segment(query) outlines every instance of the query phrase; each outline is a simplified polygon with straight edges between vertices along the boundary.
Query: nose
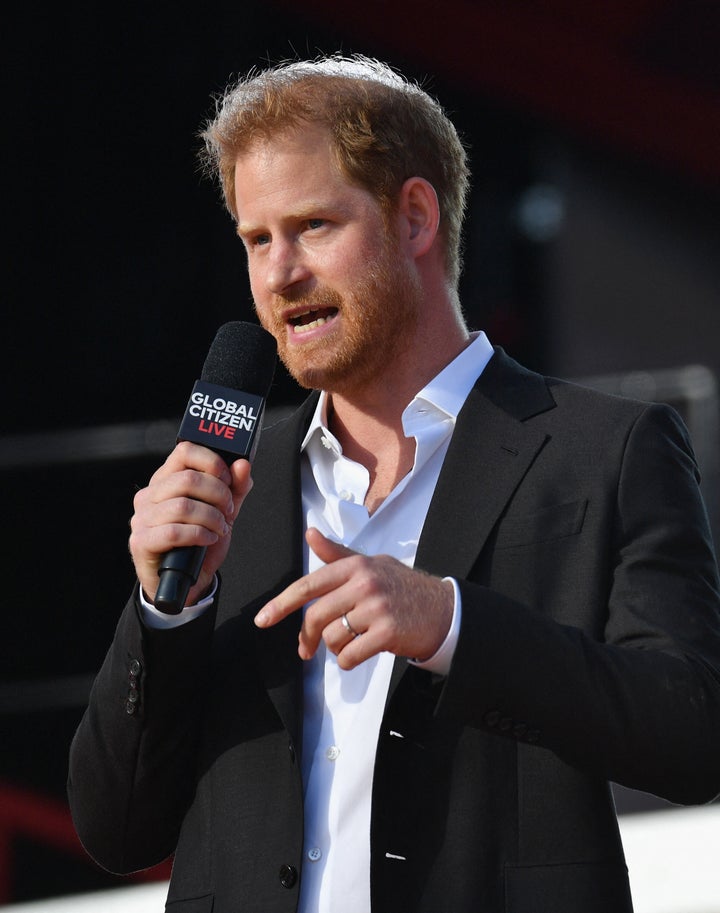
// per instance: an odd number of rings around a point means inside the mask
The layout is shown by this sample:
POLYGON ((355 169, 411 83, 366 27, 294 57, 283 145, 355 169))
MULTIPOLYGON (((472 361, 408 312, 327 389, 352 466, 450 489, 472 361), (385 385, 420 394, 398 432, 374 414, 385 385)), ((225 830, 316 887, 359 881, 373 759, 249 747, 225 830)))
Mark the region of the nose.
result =
POLYGON ((309 270, 298 245, 294 244, 291 239, 273 238, 270 251, 266 261, 265 284, 267 291, 276 295, 285 294, 289 289, 306 280, 309 276, 309 270))

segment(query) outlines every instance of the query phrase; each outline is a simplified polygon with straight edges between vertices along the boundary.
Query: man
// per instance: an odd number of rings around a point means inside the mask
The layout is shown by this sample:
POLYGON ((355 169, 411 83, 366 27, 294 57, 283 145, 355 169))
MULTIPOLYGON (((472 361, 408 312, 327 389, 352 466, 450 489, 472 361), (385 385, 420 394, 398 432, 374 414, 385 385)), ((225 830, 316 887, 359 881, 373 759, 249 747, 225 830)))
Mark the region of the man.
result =
POLYGON ((462 144, 436 102, 384 66, 364 59, 331 58, 282 66, 249 77, 227 94, 203 136, 247 255, 256 312, 297 382, 316 391, 294 416, 264 431, 257 459, 229 466, 208 449, 182 442, 136 498, 130 544, 139 584, 124 613, 71 750, 69 792, 78 834, 99 864, 126 873, 175 855, 168 910, 345 913, 606 913, 632 910, 609 780, 685 803, 709 802, 720 790, 720 619, 717 571, 691 450, 682 423, 668 407, 611 398, 526 371, 464 324, 457 295, 460 229, 468 176, 462 144), (182 615, 169 619, 152 606, 161 555, 184 544, 207 546, 206 561, 182 615))

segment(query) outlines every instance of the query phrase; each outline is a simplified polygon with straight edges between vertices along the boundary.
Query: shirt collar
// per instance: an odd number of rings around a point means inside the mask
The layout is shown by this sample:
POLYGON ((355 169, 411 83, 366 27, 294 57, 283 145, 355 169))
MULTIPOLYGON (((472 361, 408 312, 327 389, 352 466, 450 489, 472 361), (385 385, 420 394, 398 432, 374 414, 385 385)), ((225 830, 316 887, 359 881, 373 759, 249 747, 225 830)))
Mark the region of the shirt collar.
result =
POLYGON ((470 391, 485 368, 493 353, 493 348, 484 332, 480 331, 471 334, 471 343, 465 348, 420 391, 406 409, 405 413, 416 403, 421 401, 431 405, 453 419, 456 419, 470 391))
MULTIPOLYGON (((403 423, 419 402, 428 404, 453 420, 456 419, 470 391, 482 373, 493 354, 493 349, 484 331, 478 331, 471 334, 471 342, 416 395, 403 414, 403 423)), ((323 445, 327 448, 339 451, 339 445, 333 435, 328 430, 327 417, 328 394, 322 390, 309 427, 301 446, 301 451, 305 451, 310 441, 316 433, 320 435, 323 445)))

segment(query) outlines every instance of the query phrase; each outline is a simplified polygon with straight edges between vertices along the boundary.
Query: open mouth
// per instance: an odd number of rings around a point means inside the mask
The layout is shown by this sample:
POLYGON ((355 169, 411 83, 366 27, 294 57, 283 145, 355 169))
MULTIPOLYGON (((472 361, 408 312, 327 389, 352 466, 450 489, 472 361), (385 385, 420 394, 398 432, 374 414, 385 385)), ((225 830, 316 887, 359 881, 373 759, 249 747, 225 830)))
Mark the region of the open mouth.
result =
POLYGON ((317 328, 325 324, 336 316, 338 312, 336 308, 328 307, 326 308, 309 309, 290 318, 289 322, 293 329, 293 333, 297 334, 301 334, 317 328))

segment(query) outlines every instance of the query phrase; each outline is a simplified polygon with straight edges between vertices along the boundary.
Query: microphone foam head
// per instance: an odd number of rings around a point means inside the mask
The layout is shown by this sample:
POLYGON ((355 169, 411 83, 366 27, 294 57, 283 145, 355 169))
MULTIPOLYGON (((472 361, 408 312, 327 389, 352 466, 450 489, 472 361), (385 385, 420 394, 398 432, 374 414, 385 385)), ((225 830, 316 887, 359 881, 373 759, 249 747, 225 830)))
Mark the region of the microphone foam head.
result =
POLYGON ((206 382, 258 395, 266 399, 273 378, 277 359, 277 349, 274 337, 258 325, 241 321, 234 321, 221 325, 207 355, 203 368, 201 379, 206 382))

